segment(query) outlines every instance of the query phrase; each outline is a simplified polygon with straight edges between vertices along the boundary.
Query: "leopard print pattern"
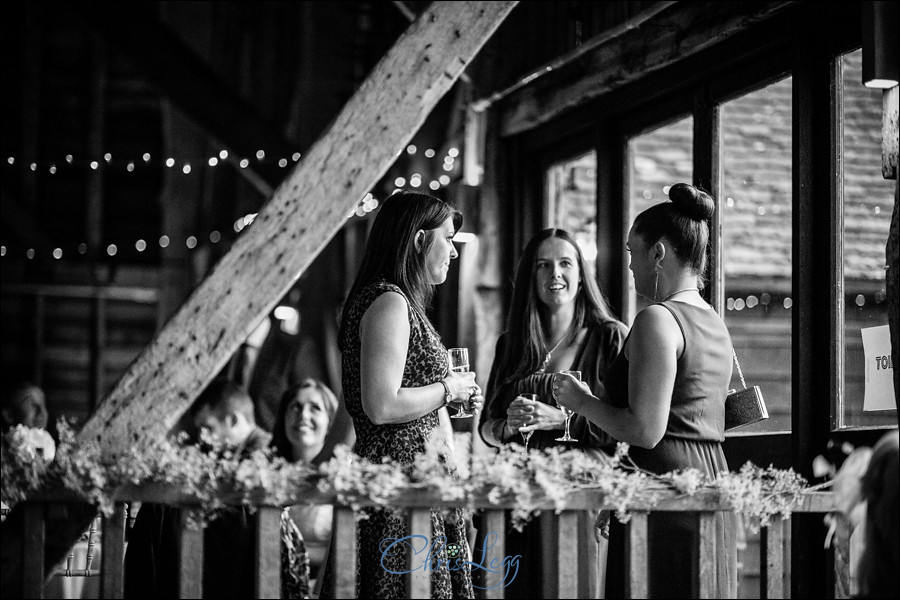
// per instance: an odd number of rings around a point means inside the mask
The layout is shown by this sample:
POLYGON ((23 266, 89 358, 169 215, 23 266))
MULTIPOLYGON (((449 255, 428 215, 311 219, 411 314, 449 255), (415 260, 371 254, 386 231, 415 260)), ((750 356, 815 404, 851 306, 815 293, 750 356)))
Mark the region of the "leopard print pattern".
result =
MULTIPOLYGON (((357 296, 349 312, 342 358, 342 383, 347 409, 353 421, 356 433, 355 453, 378 464, 386 457, 401 463, 410 464, 417 453, 424 452, 428 439, 439 423, 437 410, 405 423, 375 425, 364 412, 361 401, 359 324, 365 312, 380 295, 387 292, 394 292, 406 297, 398 286, 379 280, 363 289, 357 296)), ((407 575, 398 574, 407 570, 409 545, 402 544, 398 552, 381 553, 391 542, 409 535, 405 512, 391 509, 369 509, 365 520, 359 522, 357 546, 358 554, 357 569, 358 597, 401 598, 406 596, 407 575)), ((467 548, 465 519, 458 508, 443 514, 436 510, 431 510, 433 552, 441 562, 439 568, 432 571, 432 598, 474 598, 469 569, 448 570, 447 546, 467 548)), ((448 369, 447 351, 429 322, 414 311, 407 298, 410 338, 401 387, 418 387, 432 384, 444 377, 448 369)), ((420 552, 414 556, 413 568, 423 568, 427 552, 420 552)))

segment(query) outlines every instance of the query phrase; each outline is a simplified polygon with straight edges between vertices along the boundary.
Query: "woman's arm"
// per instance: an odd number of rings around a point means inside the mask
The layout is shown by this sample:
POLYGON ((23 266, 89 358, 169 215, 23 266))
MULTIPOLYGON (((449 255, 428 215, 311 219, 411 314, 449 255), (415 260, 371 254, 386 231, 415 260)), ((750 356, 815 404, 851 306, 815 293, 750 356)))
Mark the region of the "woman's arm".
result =
MULTIPOLYGON (((623 350, 628 332, 627 327, 622 323, 615 321, 596 326, 591 332, 580 362, 576 368, 582 371, 584 381, 593 389, 601 389, 607 369, 623 350)), ((613 445, 617 441, 599 425, 579 414, 575 414, 571 419, 570 428, 573 433, 581 442, 580 447, 593 447, 598 448, 613 445)))
POLYGON ((677 367, 677 358, 683 346, 683 337, 675 319, 664 307, 654 305, 640 312, 636 318, 625 351, 629 361, 629 407, 617 408, 589 393, 570 377, 559 376, 557 387, 558 401, 599 426, 617 440, 642 447, 652 448, 662 439, 666 429, 677 367))
POLYGON ((511 401, 512 385, 501 386, 500 362, 502 362, 505 350, 506 335, 504 334, 499 337, 495 347, 494 359, 488 381, 487 392, 487 401, 480 415, 479 432, 484 442, 491 447, 499 447, 509 441, 513 434, 507 426, 507 420, 506 409, 511 401))
MULTIPOLYGON (((366 311, 360 323, 361 354, 360 359, 361 395, 362 407, 369 418, 377 425, 409 422, 444 406, 445 388, 441 382, 409 389, 401 387, 408 349, 410 331, 407 302, 399 293, 387 292, 377 298, 366 311)), ((444 380, 455 402, 468 401, 471 388, 476 387, 474 372, 462 373, 448 373, 444 380)))

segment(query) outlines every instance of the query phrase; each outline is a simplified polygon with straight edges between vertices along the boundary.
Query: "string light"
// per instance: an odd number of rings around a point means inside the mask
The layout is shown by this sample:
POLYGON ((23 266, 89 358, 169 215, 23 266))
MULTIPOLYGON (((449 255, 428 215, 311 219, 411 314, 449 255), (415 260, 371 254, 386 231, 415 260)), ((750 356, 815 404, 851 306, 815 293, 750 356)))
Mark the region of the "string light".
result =
MULTIPOLYGON (((128 173, 134 173, 142 162, 144 166, 152 166, 153 159, 151 152, 142 152, 139 159, 115 159, 110 151, 102 154, 101 160, 76 160, 73 154, 65 154, 63 167, 86 166, 92 170, 121 168, 128 173)), ((351 211, 348 216, 364 217, 379 207, 379 201, 369 193, 363 199, 358 206, 351 211)), ((395 193, 408 184, 417 188, 423 185, 423 176, 419 173, 414 173, 407 177, 399 176, 394 179, 395 193)), ((190 175, 193 171, 193 161, 180 161, 176 156, 170 156, 157 163, 171 169, 182 163, 181 174, 190 175)), ((35 161, 27 164, 27 168, 35 172, 40 168, 46 168, 49 173, 54 175, 63 172, 54 161, 35 161)), ((223 149, 204 159, 209 167, 218 167, 230 157, 229 150, 223 149)), ((443 174, 427 183, 428 188, 435 191, 451 183, 451 178, 446 174, 443 174)), ((459 152, 458 148, 449 148, 444 160, 444 168, 447 172, 452 170, 459 152)), ((235 232, 239 232, 253 221, 257 214, 251 214, 237 220, 234 225, 235 232)), ((134 240, 134 247, 137 252, 145 252, 149 245, 145 239, 134 240)), ((167 235, 161 235, 158 239, 159 248, 168 248, 172 239, 167 235)), ((199 244, 197 236, 189 236, 184 243, 190 249, 196 248, 199 244)), ((222 234, 216 230, 208 234, 210 243, 217 243, 222 240, 222 234)), ((117 244, 108 244, 105 249, 109 256, 117 256, 119 248, 117 244)), ((63 248, 54 248, 50 255, 60 261, 65 253, 63 248)), ((77 254, 83 256, 88 253, 88 245, 83 242, 77 245, 77 254)), ((7 156, 6 164, 11 167, 21 164, 20 160, 13 156, 7 156)), ((250 161, 246 158, 232 162, 241 168, 248 168, 250 161)), ((28 259, 36 258, 38 251, 34 248, 28 248, 25 254, 28 259)), ((409 144, 405 149, 411 156, 419 151, 415 144, 409 144)), ((255 154, 258 161, 266 160, 266 152, 260 148, 255 154)), ((427 148, 424 152, 425 158, 433 158, 437 155, 433 148, 427 148)), ((276 163, 282 168, 287 167, 289 160, 281 157, 276 163)), ((291 161, 298 162, 302 156, 300 152, 295 152, 291 154, 291 161)), ((3 246, 0 255, 4 257, 12 255, 8 247, 3 246)), ((396 155, 402 154, 402 148, 396 155)))
MULTIPOLYGON (((139 161, 150 166, 152 159, 151 152, 142 152, 139 159, 135 158, 116 159, 110 152, 105 152, 99 159, 83 160, 77 161, 72 154, 66 154, 63 159, 66 164, 75 167, 81 166, 94 170, 102 168, 121 168, 130 173, 136 172, 139 161)), ((33 172, 46 169, 51 174, 61 173, 58 164, 63 161, 53 160, 40 160, 25 163, 24 167, 33 172)), ((229 152, 223 149, 207 159, 202 159, 211 167, 216 167, 229 158, 229 152)), ((270 161, 282 168, 287 167, 290 161, 297 162, 302 156, 300 152, 293 152, 290 159, 283 157, 270 161)), ((182 161, 170 156, 161 163, 167 167, 172 168, 181 163, 187 165, 197 164, 195 160, 188 160, 182 161)), ((7 156, 6 164, 11 167, 22 163, 16 156, 7 156)), ((256 159, 261 162, 266 161, 266 152, 263 148, 255 152, 256 159)), ((246 158, 237 163, 242 168, 247 168, 250 164, 246 158)), ((193 167, 181 170, 188 175, 193 167)))

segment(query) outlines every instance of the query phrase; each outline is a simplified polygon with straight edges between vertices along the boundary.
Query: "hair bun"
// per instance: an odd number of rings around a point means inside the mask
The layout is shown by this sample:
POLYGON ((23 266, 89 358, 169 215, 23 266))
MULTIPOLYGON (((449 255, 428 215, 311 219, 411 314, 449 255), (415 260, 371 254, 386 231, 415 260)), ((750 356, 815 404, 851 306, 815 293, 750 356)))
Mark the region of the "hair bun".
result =
POLYGON ((704 191, 686 183, 679 183, 672 185, 669 191, 669 198, 678 212, 692 219, 698 221, 711 219, 715 210, 715 204, 711 195, 704 191))

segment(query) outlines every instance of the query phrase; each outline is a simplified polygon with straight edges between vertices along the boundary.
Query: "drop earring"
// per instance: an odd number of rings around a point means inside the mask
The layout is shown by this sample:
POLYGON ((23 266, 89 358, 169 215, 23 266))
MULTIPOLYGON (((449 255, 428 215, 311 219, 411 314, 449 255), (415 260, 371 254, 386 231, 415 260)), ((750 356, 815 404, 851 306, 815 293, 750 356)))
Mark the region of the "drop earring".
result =
POLYGON ((655 276, 654 291, 653 301, 656 302, 658 301, 658 289, 659 269, 659 265, 657 264, 655 272, 655 276))

